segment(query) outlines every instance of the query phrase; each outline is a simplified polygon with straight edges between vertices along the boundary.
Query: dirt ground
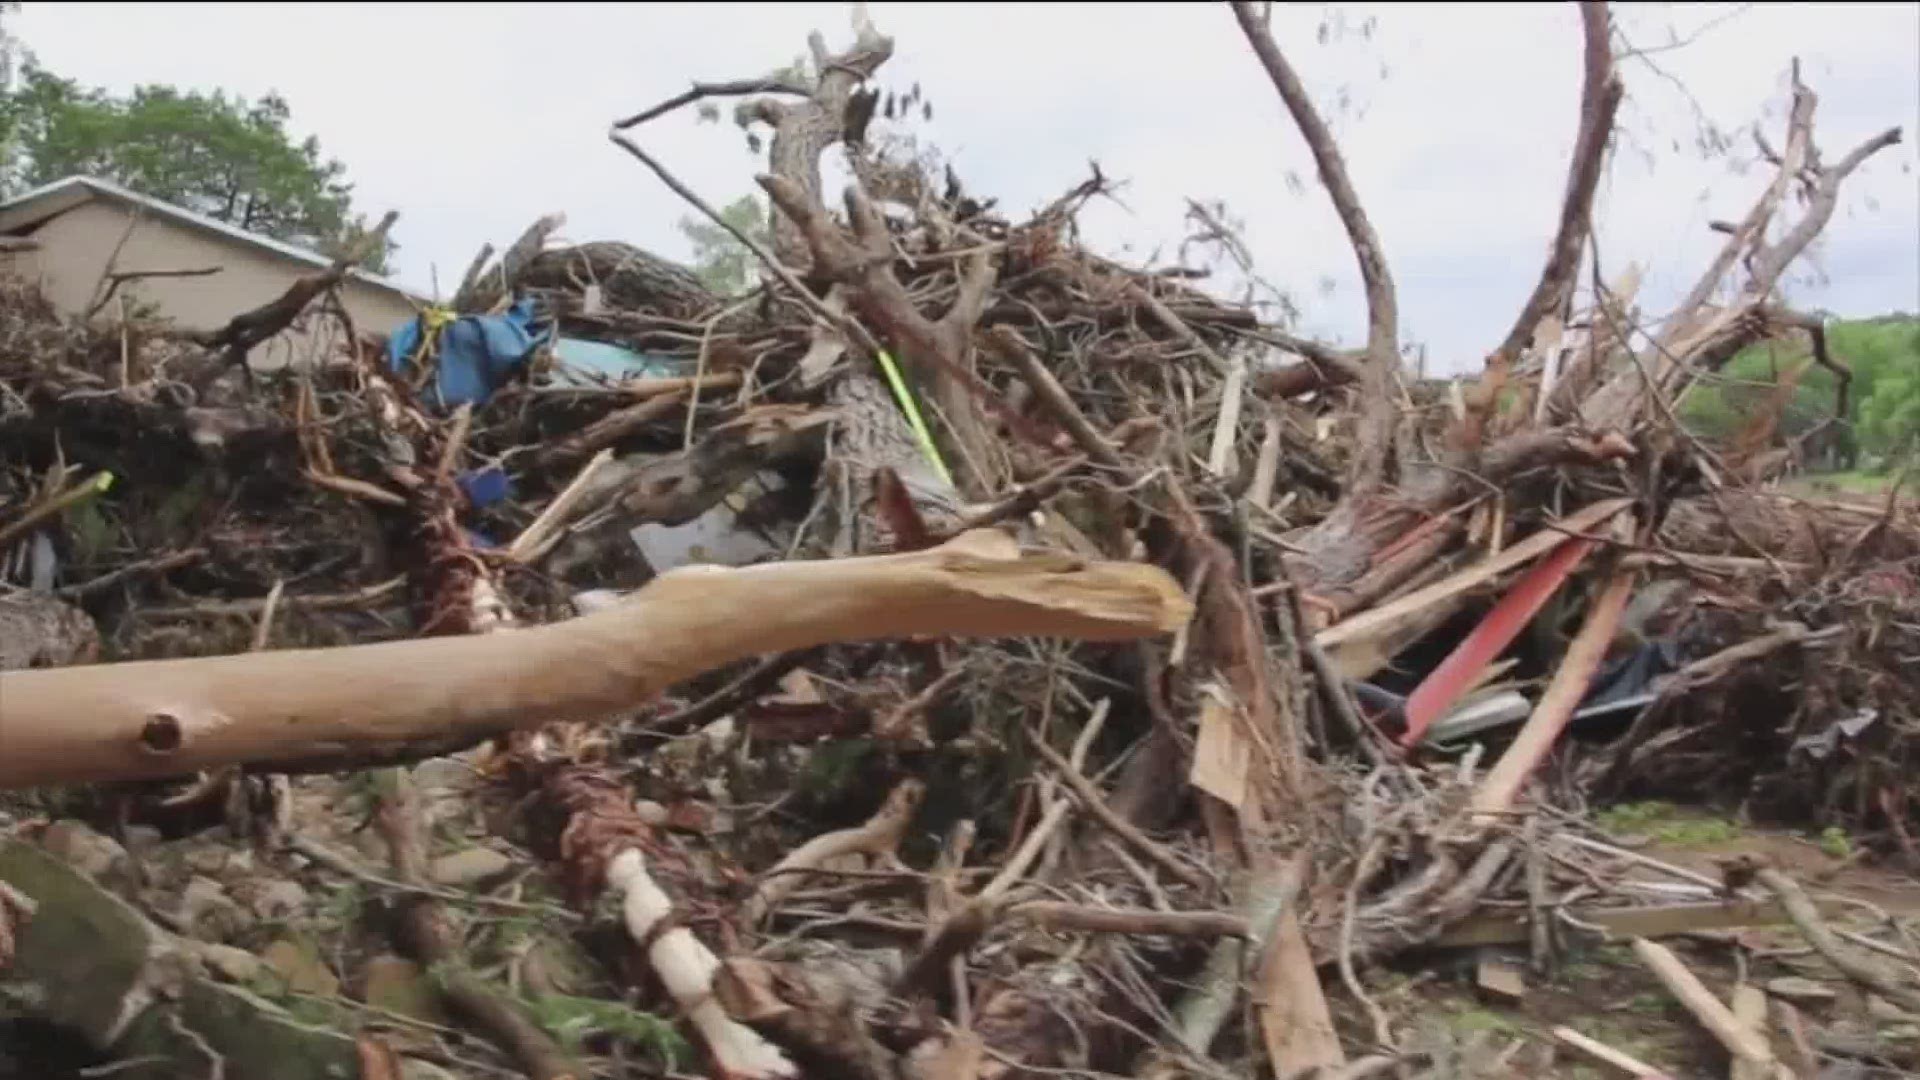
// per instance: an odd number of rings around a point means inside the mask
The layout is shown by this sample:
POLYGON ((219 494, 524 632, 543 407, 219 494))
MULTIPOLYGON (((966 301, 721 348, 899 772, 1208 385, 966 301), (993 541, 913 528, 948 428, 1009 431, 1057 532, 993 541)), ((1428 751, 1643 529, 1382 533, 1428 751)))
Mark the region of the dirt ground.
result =
POLYGON ((1769 862, 1813 887, 1873 904, 1897 918, 1920 916, 1920 878, 1896 868, 1868 863, 1857 852, 1841 858, 1825 850, 1815 839, 1778 831, 1749 830, 1734 838, 1722 842, 1694 845, 1655 843, 1642 850, 1646 853, 1694 871, 1713 874, 1721 861, 1745 857, 1769 862))
MULTIPOLYGON (((1465 1077, 1561 1077, 1596 1080, 1617 1075, 1556 1048, 1550 1031, 1562 1024, 1667 1071, 1678 1080, 1726 1077, 1728 1055, 1642 966, 1623 942, 1575 944, 1545 976, 1530 971, 1526 946, 1500 947, 1407 958, 1394 972, 1369 974, 1367 984, 1398 1030, 1418 1030, 1426 1048, 1446 1046, 1454 1053, 1458 1075, 1465 1077), (1519 1001, 1502 1000, 1477 988, 1474 971, 1482 958, 1501 961, 1526 972, 1526 993, 1519 1001)), ((1904 924, 1920 916, 1920 879, 1900 869, 1871 864, 1836 835, 1821 838, 1736 825, 1708 811, 1641 803, 1601 814, 1601 820, 1638 826, 1616 838, 1655 858, 1717 878, 1721 861, 1744 856, 1765 859, 1801 881, 1816 895, 1860 900, 1904 924)), ((1780 977, 1810 980, 1832 992, 1832 1000, 1799 1005, 1808 1029, 1852 1046, 1872 1046, 1884 1066, 1838 1066, 1821 1076, 1867 1078, 1920 1076, 1920 1026, 1873 1006, 1838 972, 1808 949, 1790 925, 1666 938, 1666 942, 1723 1001, 1742 978, 1763 986, 1780 977)), ((1329 985, 1345 1029, 1363 1041, 1369 1026, 1365 1011, 1332 979, 1329 985)), ((1886 928, 1868 905, 1838 922, 1863 933, 1886 928)))

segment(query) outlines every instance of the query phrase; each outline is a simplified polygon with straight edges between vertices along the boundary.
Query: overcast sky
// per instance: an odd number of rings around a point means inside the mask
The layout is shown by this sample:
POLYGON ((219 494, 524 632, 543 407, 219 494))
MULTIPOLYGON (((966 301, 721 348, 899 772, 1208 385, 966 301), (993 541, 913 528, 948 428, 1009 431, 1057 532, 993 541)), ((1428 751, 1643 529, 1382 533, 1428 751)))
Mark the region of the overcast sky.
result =
MULTIPOLYGON (((569 240, 621 239, 684 259, 680 200, 605 139, 609 121, 682 90, 689 80, 756 76, 804 54, 807 30, 821 28, 834 48, 850 40, 847 4, 61 4, 29 0, 13 26, 46 67, 118 91, 144 81, 287 97, 296 127, 346 163, 363 211, 400 210, 398 277, 418 289, 449 291, 482 241, 503 246, 539 213, 565 211, 569 240)), ((911 130, 949 155, 971 190, 1024 213, 1085 177, 1089 159, 1125 184, 1122 206, 1099 204, 1083 220, 1093 243, 1136 261, 1175 259, 1188 197, 1223 200, 1242 221, 1261 274, 1297 297, 1303 331, 1352 344, 1365 335, 1354 261, 1304 150, 1224 4, 872 4, 873 19, 898 45, 879 82, 902 90, 919 81, 935 114, 911 130)), ((1280 42, 1331 119, 1398 279, 1405 339, 1427 343, 1434 371, 1467 370, 1499 339, 1536 278, 1553 227, 1575 123, 1580 67, 1578 15, 1570 5, 1446 5, 1342 6, 1349 27, 1377 16, 1373 34, 1316 41, 1327 8, 1291 4, 1275 17, 1280 42)), ((1877 131, 1900 125, 1908 141, 1872 160, 1850 184, 1811 273, 1791 286, 1795 302, 1852 316, 1920 308, 1920 186, 1914 142, 1920 122, 1920 4, 1623 5, 1617 17, 1638 46, 1658 46, 1720 20, 1687 46, 1624 65, 1629 134, 1602 189, 1602 265, 1610 277, 1635 260, 1648 270, 1642 300, 1655 310, 1689 285, 1715 244, 1706 221, 1739 217, 1764 179, 1743 128, 1758 119, 1779 142, 1789 60, 1797 54, 1820 100, 1815 139, 1828 161, 1877 131), (1708 161, 1692 150, 1697 105, 1706 117, 1739 135, 1732 156, 1708 161)), ((756 159, 732 124, 699 125, 689 111, 638 132, 667 165, 717 204, 750 190, 756 159)))

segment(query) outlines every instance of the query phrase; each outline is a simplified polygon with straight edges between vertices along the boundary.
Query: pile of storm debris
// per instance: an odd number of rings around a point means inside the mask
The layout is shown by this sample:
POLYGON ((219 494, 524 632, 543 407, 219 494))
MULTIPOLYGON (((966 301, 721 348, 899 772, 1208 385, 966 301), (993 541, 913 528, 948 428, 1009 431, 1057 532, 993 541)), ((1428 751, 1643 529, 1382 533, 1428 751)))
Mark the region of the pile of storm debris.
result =
MULTIPOLYGON (((1814 149, 1814 94, 1797 80, 1769 182, 1680 307, 1653 325, 1633 303, 1638 274, 1590 251, 1591 210, 1621 95, 1606 5, 1582 5, 1585 74, 1564 206, 1537 287, 1476 378, 1438 388, 1403 381, 1393 281, 1337 148, 1253 4, 1233 9, 1305 140, 1357 254, 1370 308, 1364 349, 1303 341, 1171 274, 1125 267, 1080 246, 1075 213, 1108 190, 1100 174, 1017 222, 872 134, 890 42, 861 16, 847 52, 814 40, 812 74, 703 85, 615 126, 618 147, 718 221, 639 141, 649 119, 721 95, 770 132, 771 246, 742 235, 765 269, 759 289, 717 297, 686 269, 622 243, 551 246, 557 215, 475 262, 451 302, 401 327, 346 327, 352 348, 325 364, 262 374, 246 352, 297 319, 350 321, 334 292, 351 258, 216 332, 60 318, 22 280, 0 291, 0 790, 0 1011, 79 1034, 62 1052, 125 1076, 882 1077, 1528 1075, 1666 1075, 1574 1017, 1542 1039, 1499 1027, 1448 1043, 1428 1028, 1402 969, 1477 948, 1480 985, 1519 995, 1598 943, 1626 942, 1736 1076, 1819 1075, 1824 1062, 1884 1067, 1901 1044, 1819 1025, 1746 979, 1744 926, 1794 928, 1851 994, 1894 1014, 1920 1013, 1920 952, 1897 920, 1752 858, 1704 872, 1635 850, 1595 826, 1589 803, 1665 794, 1850 830, 1852 857, 1920 865, 1909 831, 1920 664, 1920 523, 1896 500, 1808 502, 1772 484, 1792 457, 1764 408, 1735 445, 1706 446, 1675 418, 1687 391, 1752 342, 1802 334, 1830 367, 1820 322, 1777 306, 1775 283, 1827 223, 1847 175, 1900 137, 1891 130, 1834 159, 1814 149), (1729 1001, 1659 939, 1692 934, 1743 960, 1729 1001), (820 154, 840 144, 855 176, 840 213, 823 202, 820 154)), ((51 1076, 48 1035, 0 1050, 51 1076)))

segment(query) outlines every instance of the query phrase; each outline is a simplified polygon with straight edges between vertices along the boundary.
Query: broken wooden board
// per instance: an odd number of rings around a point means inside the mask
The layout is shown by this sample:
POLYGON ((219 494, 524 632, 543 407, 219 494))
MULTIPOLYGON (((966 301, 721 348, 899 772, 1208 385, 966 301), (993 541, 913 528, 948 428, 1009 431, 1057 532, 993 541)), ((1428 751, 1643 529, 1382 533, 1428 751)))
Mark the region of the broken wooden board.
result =
MULTIPOLYGON (((1684 933, 1779 925, 1790 922, 1783 908, 1771 900, 1742 900, 1731 902, 1710 902, 1571 910, 1569 914, 1582 923, 1598 926, 1617 938, 1666 937, 1684 933)), ((1433 943, 1440 948, 1459 948, 1496 945, 1524 944, 1529 941, 1529 926, 1524 912, 1481 911, 1473 914, 1442 933, 1433 943)), ((1830 902, 1819 905, 1824 915, 1838 914, 1846 909, 1830 902)))
POLYGON ((1524 973, 1517 965, 1489 957, 1482 957, 1476 965, 1476 986, 1487 996, 1503 1004, 1515 1004, 1524 1000, 1527 990, 1524 973))
POLYGON ((1262 976, 1261 1027, 1273 1070, 1279 1076, 1313 1075, 1318 1068, 1338 1069, 1347 1063, 1302 928, 1291 905, 1277 924, 1262 976))
POLYGON ((1555 549, 1571 535, 1591 531, 1631 504, 1629 499, 1612 499, 1595 503, 1546 526, 1502 552, 1424 588, 1355 615, 1318 632, 1315 639, 1322 648, 1334 649, 1384 634, 1428 608, 1482 586, 1501 575, 1555 549))

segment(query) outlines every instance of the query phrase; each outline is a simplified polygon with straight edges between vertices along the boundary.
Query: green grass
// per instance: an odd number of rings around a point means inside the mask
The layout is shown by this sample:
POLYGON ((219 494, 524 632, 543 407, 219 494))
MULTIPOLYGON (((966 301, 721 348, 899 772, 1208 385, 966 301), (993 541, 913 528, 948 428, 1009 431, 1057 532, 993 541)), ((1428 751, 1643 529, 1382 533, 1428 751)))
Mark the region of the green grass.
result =
POLYGON ((596 1035, 612 1036, 647 1050, 671 1068, 693 1059, 693 1050, 670 1021, 613 1001, 550 994, 539 996, 525 1002, 539 1025, 559 1040, 569 1053, 579 1053, 589 1037, 596 1035))
POLYGON ((1819 840, 1819 848, 1831 857, 1838 859, 1848 858, 1853 851, 1852 843, 1846 830, 1838 826, 1829 826, 1822 831, 1819 840))
POLYGON ((1728 842, 1741 835, 1738 826, 1725 819, 1683 810, 1668 802, 1651 801, 1616 805, 1597 815, 1597 823, 1608 833, 1645 835, 1658 842, 1676 846, 1697 846, 1728 842))
MULTIPOLYGON (((1832 490, 1853 494, 1883 497, 1899 477, 1892 473, 1873 473, 1860 470, 1807 474, 1796 478, 1785 486, 1800 493, 1815 494, 1832 490)), ((1909 480, 1906 486, 1910 494, 1915 482, 1909 480)))
POLYGON ((1450 1026, 1460 1033, 1491 1032, 1509 1036, 1517 1036, 1526 1033, 1526 1027, 1515 1020, 1487 1009, 1477 1008, 1467 1008, 1452 1015, 1449 1019, 1450 1026))

